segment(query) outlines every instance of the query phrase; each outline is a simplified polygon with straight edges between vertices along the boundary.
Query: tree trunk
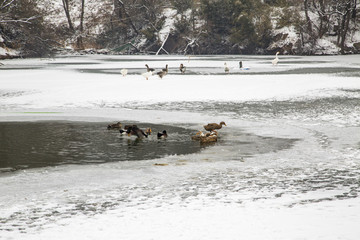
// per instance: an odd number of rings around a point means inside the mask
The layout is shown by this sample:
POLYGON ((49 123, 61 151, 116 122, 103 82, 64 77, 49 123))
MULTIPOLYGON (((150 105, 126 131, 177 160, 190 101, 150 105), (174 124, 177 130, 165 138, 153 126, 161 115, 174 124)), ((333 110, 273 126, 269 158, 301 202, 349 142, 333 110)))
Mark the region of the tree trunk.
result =
POLYGON ((80 23, 80 30, 82 34, 83 31, 83 27, 84 13, 85 0, 82 0, 81 10, 80 23))
POLYGON ((83 32, 84 28, 83 28, 84 12, 85 0, 82 0, 81 10, 80 21, 80 33, 78 37, 77 38, 77 48, 80 49, 84 49, 83 38, 83 32))
POLYGON ((120 20, 125 22, 126 24, 131 26, 132 28, 136 33, 136 34, 140 34, 139 33, 132 21, 130 16, 127 12, 124 3, 120 0, 114 0, 114 4, 116 12, 120 20), (124 17, 123 15, 124 13, 124 17), (117 7, 118 6, 120 7, 117 7))
POLYGON ((69 27, 69 29, 73 32, 74 32, 74 28, 72 23, 70 15, 69 0, 62 0, 63 6, 67 19, 69 27))
POLYGON ((304 8, 307 24, 307 26, 308 34, 312 35, 312 26, 310 18, 308 14, 308 0, 304 0, 304 8))
POLYGON ((342 55, 343 54, 345 53, 345 46, 346 36, 348 32, 349 28, 349 23, 351 18, 352 12, 352 11, 350 3, 347 6, 347 10, 345 15, 343 16, 342 25, 341 39, 340 46, 342 55))

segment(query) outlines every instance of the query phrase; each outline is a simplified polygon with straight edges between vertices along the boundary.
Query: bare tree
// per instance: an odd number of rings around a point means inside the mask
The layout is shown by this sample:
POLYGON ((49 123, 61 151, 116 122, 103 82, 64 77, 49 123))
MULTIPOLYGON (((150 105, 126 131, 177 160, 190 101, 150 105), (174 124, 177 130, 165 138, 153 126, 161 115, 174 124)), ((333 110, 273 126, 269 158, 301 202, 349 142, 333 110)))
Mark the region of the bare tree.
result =
POLYGON ((72 31, 74 31, 74 29, 72 21, 70 15, 70 9, 69 0, 62 0, 63 6, 67 20, 68 21, 69 29, 72 31))
POLYGON ((12 23, 10 22, 17 23, 26 23, 30 24, 32 20, 33 20, 39 17, 37 16, 32 16, 20 18, 15 18, 12 16, 10 14, 8 9, 10 8, 13 3, 14 5, 15 0, 3 0, 1 4, 0 5, 0 23, 12 23))

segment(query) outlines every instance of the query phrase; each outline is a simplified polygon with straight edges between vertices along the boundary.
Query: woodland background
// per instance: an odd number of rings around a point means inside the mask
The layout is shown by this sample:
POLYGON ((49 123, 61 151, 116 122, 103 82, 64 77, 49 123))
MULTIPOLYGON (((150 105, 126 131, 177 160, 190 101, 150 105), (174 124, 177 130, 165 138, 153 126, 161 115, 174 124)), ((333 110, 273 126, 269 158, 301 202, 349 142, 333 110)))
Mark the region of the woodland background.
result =
POLYGON ((42 57, 61 52, 82 53, 141 54, 273 54, 278 51, 284 54, 347 54, 360 52, 359 10, 360 6, 356 0, 171 0, 167 1, 161 0, 0 0, 0 58, 25 57, 42 57))

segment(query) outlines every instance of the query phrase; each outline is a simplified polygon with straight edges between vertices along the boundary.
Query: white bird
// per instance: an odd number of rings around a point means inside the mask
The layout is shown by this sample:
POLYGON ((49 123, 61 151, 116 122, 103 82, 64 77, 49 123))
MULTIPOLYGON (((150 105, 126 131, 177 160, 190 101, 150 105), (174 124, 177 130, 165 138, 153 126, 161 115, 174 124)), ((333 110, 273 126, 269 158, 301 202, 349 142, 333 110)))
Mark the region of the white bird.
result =
POLYGON ((225 61, 224 66, 225 73, 229 73, 229 69, 230 71, 229 67, 228 67, 226 62, 225 61))
POLYGON ((128 71, 127 69, 121 69, 121 71, 120 71, 123 77, 124 76, 125 77, 127 75, 128 71))
POLYGON ((146 78, 146 80, 148 80, 150 76, 151 77, 153 74, 154 73, 150 71, 148 72, 142 73, 142 76, 146 78))
POLYGON ((281 53, 279 52, 277 52, 274 59, 272 61, 272 65, 277 65, 279 60, 278 55, 279 54, 281 53))

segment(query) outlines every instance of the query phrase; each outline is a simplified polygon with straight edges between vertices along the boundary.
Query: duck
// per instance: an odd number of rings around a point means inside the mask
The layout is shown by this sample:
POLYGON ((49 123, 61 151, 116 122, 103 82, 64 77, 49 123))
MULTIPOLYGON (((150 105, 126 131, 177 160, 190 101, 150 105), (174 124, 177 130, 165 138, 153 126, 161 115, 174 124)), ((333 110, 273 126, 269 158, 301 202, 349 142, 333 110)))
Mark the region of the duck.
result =
POLYGON ((219 124, 215 123, 210 123, 206 125, 203 126, 205 130, 212 132, 216 130, 217 129, 221 129, 223 125, 227 126, 226 125, 224 121, 220 122, 219 124))
POLYGON ((145 132, 136 126, 138 125, 133 125, 128 127, 126 132, 128 135, 129 136, 136 136, 138 138, 148 137, 148 135, 144 133, 145 132))
POLYGON ((146 78, 146 80, 150 79, 148 78, 152 76, 152 72, 144 72, 146 73, 142 73, 142 76, 146 78))
POLYGON ((186 70, 186 67, 181 63, 179 68, 182 75, 183 74, 184 74, 186 70))
POLYGON ((152 130, 151 128, 150 128, 146 128, 145 133, 145 134, 149 136, 150 134, 151 136, 152 130))
POLYGON ((193 136, 191 136, 192 140, 196 140, 196 141, 200 140, 201 136, 202 137, 206 135, 201 131, 199 131, 193 136))
POLYGON ((113 129, 121 129, 122 128, 122 124, 119 122, 118 122, 114 124, 109 124, 107 127, 108 130, 113 129))
POLYGON ((217 132, 213 132, 209 133, 206 133, 205 136, 201 136, 200 139, 200 143, 203 144, 208 143, 212 143, 217 142, 218 137, 217 132))
POLYGON ((125 76, 127 75, 128 71, 127 69, 121 69, 120 74, 121 72, 122 76, 126 77, 125 76))
POLYGON ((193 139, 191 140, 200 141, 200 143, 205 143, 216 142, 217 140, 218 135, 217 132, 203 133, 202 131, 198 131, 195 135, 191 137, 193 139))
POLYGON ((127 131, 123 129, 120 129, 119 131, 120 135, 127 135, 127 131))
POLYGON ((229 67, 228 67, 226 62, 225 61, 224 66, 225 73, 229 73, 229 69, 230 71, 229 67))
POLYGON ((163 138, 167 138, 168 136, 167 131, 165 130, 161 131, 163 132, 158 132, 157 135, 158 140, 159 139, 163 138))
POLYGON ((279 54, 281 53, 279 52, 277 52, 274 59, 272 61, 272 65, 277 65, 279 60, 278 55, 279 54))
POLYGON ((153 72, 156 70, 154 68, 150 68, 147 63, 146 65, 145 63, 146 69, 147 67, 147 72, 153 72))

